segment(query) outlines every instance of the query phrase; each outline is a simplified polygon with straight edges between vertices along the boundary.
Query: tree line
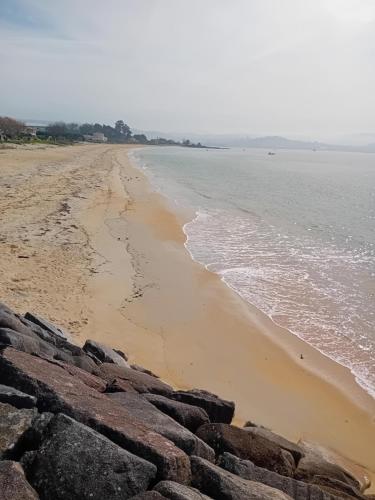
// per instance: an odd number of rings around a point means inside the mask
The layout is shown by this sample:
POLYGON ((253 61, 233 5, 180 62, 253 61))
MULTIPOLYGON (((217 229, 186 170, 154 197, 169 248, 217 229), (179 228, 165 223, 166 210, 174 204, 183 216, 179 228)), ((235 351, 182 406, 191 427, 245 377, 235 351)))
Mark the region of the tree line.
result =
MULTIPOLYGON (((96 133, 103 133, 109 143, 127 144, 131 143, 136 144, 165 145, 178 145, 188 147, 204 147, 199 143, 195 144, 187 140, 181 142, 163 138, 158 138, 149 140, 145 134, 133 134, 131 128, 122 120, 117 120, 113 126, 97 123, 85 123, 81 124, 75 123, 68 123, 61 121, 48 124, 46 127, 37 127, 36 138, 42 140, 52 140, 55 142, 78 142, 84 140, 86 136, 91 136, 96 133)), ((28 130, 33 127, 27 127, 25 123, 9 117, 0 117, 0 139, 4 140, 12 140, 25 138, 29 135, 28 130)))

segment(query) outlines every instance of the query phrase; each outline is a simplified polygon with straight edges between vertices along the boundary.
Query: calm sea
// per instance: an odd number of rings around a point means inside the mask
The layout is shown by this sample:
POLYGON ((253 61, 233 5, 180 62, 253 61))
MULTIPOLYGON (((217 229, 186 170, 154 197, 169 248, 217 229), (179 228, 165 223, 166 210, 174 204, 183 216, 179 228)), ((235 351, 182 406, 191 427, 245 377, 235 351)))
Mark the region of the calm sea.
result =
POLYGON ((264 312, 276 323, 287 328, 323 353, 351 369, 360 384, 375 397, 375 155, 370 154, 279 150, 273 156, 259 149, 201 150, 172 147, 143 148, 133 153, 136 161, 146 172, 155 187, 181 205, 194 210, 196 217, 185 225, 187 247, 193 258, 221 276, 223 280, 246 300, 264 312))

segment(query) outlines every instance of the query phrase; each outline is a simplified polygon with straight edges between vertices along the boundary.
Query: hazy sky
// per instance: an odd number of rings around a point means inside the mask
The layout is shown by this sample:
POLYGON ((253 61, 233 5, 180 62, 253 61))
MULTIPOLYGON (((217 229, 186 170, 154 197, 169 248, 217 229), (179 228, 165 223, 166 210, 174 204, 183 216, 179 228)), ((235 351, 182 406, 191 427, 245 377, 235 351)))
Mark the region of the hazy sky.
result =
POLYGON ((375 0, 0 0, 0 113, 19 117, 51 120, 112 122, 121 117, 133 127, 165 131, 266 134, 304 134, 318 136, 375 131, 375 0))

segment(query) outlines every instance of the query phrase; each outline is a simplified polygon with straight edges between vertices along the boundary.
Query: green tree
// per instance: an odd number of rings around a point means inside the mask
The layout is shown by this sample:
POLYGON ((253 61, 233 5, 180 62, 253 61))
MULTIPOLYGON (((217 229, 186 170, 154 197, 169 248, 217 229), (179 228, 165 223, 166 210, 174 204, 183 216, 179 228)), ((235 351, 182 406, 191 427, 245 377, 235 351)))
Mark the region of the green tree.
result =
POLYGON ((120 120, 116 121, 115 126, 116 136, 117 136, 119 140, 126 142, 132 135, 132 133, 130 127, 126 124, 125 124, 123 120, 120 120))

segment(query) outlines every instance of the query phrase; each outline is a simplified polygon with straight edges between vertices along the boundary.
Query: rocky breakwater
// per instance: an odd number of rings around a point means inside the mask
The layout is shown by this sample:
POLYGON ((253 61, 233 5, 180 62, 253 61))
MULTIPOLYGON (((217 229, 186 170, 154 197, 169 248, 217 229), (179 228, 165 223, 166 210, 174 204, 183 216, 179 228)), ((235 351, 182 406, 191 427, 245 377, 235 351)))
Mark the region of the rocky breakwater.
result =
POLYGON ((234 414, 234 404, 203 390, 177 391, 146 369, 128 363, 126 354, 90 340, 81 348, 71 343, 60 329, 34 314, 19 315, 0 303, 0 499, 84 500, 123 499, 129 498, 190 500, 201 499, 359 499, 372 498, 362 493, 369 484, 361 484, 347 471, 335 464, 327 462, 314 448, 292 443, 266 429, 250 425, 240 428, 231 424, 234 414))

